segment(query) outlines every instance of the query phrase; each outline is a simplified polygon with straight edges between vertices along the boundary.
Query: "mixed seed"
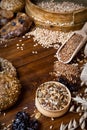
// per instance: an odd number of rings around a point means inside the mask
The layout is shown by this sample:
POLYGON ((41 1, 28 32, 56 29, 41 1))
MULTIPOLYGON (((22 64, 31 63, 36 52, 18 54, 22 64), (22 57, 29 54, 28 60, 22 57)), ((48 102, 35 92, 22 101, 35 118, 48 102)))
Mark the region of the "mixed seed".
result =
POLYGON ((65 62, 69 61, 72 57, 72 56, 79 45, 83 39, 83 36, 78 34, 73 34, 75 35, 71 35, 73 36, 67 41, 63 47, 59 52, 59 58, 61 61, 65 62))
POLYGON ((49 82, 42 84, 37 90, 37 97, 40 104, 44 109, 49 110, 60 110, 64 108, 66 105, 67 107, 67 105, 69 101, 69 94, 66 88, 64 87, 60 84, 59 85, 55 83, 51 82, 49 82))

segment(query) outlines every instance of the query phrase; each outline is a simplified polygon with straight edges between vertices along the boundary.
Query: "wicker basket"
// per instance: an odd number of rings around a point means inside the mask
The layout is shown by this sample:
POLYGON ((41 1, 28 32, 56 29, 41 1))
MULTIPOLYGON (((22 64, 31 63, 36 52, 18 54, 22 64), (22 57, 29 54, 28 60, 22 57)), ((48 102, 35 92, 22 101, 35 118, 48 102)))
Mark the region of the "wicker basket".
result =
MULTIPOLYGON (((81 29, 84 24, 87 20, 87 1, 85 0, 79 0, 79 1, 77 0, 73 1, 73 2, 85 5, 85 7, 84 8, 73 11, 67 12, 61 12, 63 13, 59 12, 55 13, 56 12, 50 12, 44 9, 43 9, 35 4, 36 3, 35 1, 33 2, 29 0, 26 0, 26 4, 25 9, 27 14, 33 18, 36 25, 42 26, 46 28, 57 30, 63 31, 65 32, 73 30, 81 29)), ((60 1, 58 0, 57 0, 58 2, 60 1)))

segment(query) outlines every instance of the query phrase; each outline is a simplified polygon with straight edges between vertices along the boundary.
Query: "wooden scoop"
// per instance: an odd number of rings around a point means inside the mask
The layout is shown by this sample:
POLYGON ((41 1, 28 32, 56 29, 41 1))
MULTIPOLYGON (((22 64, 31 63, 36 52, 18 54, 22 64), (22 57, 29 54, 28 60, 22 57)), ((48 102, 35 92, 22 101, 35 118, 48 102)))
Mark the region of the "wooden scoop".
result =
POLYGON ((86 22, 82 29, 78 31, 75 31, 72 35, 67 41, 68 42, 64 42, 66 43, 62 45, 59 49, 56 54, 59 61, 60 61, 64 63, 69 63, 74 57, 82 47, 85 43, 87 40, 87 22, 86 22))

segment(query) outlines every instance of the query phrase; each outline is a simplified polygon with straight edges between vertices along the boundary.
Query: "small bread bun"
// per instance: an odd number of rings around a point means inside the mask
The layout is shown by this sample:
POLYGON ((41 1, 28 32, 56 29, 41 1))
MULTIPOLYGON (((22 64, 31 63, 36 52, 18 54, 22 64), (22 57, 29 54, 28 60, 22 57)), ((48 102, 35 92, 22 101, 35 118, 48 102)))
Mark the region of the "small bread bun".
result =
POLYGON ((19 96, 21 90, 21 86, 18 79, 15 77, 10 77, 9 75, 5 74, 0 74, 0 111, 1 111, 5 110, 9 108, 13 105, 14 105, 14 104, 17 100, 19 96))
POLYGON ((14 12, 18 12, 22 10, 23 9, 25 5, 25 1, 23 0, 2 0, 0 4, 0 7, 3 9, 10 10, 14 12))
POLYGON ((36 92, 35 103, 36 107, 40 113, 41 112, 44 116, 51 117, 59 117, 65 114, 68 110, 70 103, 71 99, 71 95, 69 90, 68 90, 66 86, 58 82, 52 81, 48 81, 50 82, 46 82, 40 85, 40 88, 39 86, 36 92))
POLYGON ((6 59, 0 57, 0 74, 4 73, 5 74, 11 75, 12 76, 16 76, 17 74, 16 75, 16 70, 14 66, 13 66, 11 62, 10 62, 6 59))

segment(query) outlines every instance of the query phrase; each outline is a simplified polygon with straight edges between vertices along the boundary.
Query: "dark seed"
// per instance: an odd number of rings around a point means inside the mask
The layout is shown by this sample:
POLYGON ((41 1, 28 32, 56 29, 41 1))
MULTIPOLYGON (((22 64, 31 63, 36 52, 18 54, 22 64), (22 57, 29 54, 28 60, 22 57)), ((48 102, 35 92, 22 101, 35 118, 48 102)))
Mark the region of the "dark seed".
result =
POLYGON ((6 29, 2 29, 2 32, 6 32, 6 29))
POLYGON ((63 84, 66 85, 67 88, 72 92, 73 91, 77 91, 78 89, 77 85, 75 84, 69 83, 68 80, 61 77, 60 77, 58 81, 63 84))
POLYGON ((16 22, 12 22, 11 25, 14 26, 16 25, 16 22))
POLYGON ((1 63, 0 64, 0 72, 4 71, 3 70, 1 63))
POLYGON ((20 20, 18 20, 20 24, 22 24, 26 21, 21 18, 18 19, 20 20))

